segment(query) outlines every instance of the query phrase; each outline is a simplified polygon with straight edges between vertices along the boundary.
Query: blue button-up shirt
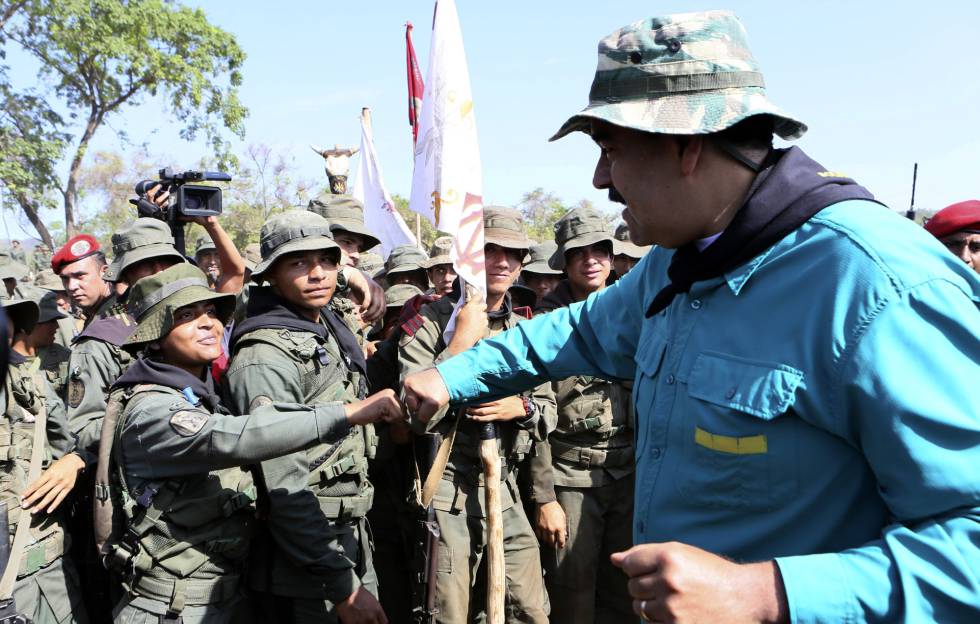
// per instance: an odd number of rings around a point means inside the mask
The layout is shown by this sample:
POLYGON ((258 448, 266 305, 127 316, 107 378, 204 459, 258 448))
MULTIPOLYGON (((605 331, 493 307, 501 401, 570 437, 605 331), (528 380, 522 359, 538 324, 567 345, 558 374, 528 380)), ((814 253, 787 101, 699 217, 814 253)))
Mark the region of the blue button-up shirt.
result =
POLYGON ((636 543, 680 541, 742 561, 777 560, 794 622, 980 620, 980 279, 920 228, 874 203, 850 200, 827 208, 768 251, 722 277, 697 283, 661 313, 645 319, 646 306, 664 285, 672 252, 657 248, 614 285, 583 302, 529 321, 438 366, 454 403, 508 395, 543 381, 582 374, 633 380, 637 422, 634 536, 636 543))

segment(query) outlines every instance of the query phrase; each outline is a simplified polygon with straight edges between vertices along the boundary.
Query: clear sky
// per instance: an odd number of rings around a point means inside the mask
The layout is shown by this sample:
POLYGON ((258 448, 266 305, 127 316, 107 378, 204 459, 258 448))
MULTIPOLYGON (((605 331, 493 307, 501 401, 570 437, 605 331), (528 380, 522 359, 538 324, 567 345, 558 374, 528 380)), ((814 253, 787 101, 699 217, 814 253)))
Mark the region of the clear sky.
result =
MULTIPOLYGON (((568 116, 584 107, 595 67, 597 40, 621 26, 652 15, 716 8, 732 8, 746 24, 750 45, 762 68, 771 99, 811 127, 799 144, 828 169, 849 173, 896 210, 908 207, 913 162, 919 162, 917 207, 934 210, 955 201, 979 196, 980 168, 980 2, 831 1, 819 2, 732 1, 720 3, 552 0, 457 0, 469 66, 484 169, 485 203, 514 204, 527 191, 540 186, 572 203, 585 197, 609 208, 605 195, 589 184, 597 148, 581 133, 551 144, 546 140, 568 116)), ((290 151, 303 177, 323 178, 322 159, 308 148, 309 143, 358 145, 360 107, 372 108, 376 145, 390 192, 408 196, 411 178, 411 136, 406 109, 404 22, 415 23, 414 40, 423 75, 426 71, 433 2, 429 0, 303 1, 210 0, 200 3, 211 20, 235 35, 247 54, 241 98, 250 109, 245 143, 262 143, 290 151)), ((125 129, 133 143, 150 142, 152 151, 171 155, 188 167, 201 158, 203 146, 181 142, 174 126, 161 122, 160 106, 150 101, 128 109, 110 125, 125 129)), ((97 148, 127 149, 107 126, 94 141, 97 148)))

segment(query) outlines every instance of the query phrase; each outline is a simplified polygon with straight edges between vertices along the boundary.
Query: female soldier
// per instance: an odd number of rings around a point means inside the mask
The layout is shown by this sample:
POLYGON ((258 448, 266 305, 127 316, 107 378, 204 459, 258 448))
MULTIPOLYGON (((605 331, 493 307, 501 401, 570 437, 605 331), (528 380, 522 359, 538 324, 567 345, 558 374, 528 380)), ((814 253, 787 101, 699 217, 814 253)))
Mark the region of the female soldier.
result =
MULTIPOLYGON (((122 572, 126 594, 115 609, 115 621, 130 623, 171 621, 220 623, 233 621, 238 615, 239 584, 254 521, 254 489, 250 475, 239 467, 345 437, 352 426, 400 416, 401 410, 391 391, 346 406, 336 401, 311 407, 277 403, 264 405, 248 416, 227 416, 220 404, 207 368, 221 353, 223 327, 234 307, 234 296, 210 291, 203 272, 184 263, 136 282, 128 300, 138 326, 125 348, 138 353, 137 359, 117 381, 110 394, 110 408, 120 414, 114 426, 110 490, 121 527, 114 530, 104 550, 109 565, 122 572)), ((99 463, 105 459, 110 424, 105 425, 99 463)))

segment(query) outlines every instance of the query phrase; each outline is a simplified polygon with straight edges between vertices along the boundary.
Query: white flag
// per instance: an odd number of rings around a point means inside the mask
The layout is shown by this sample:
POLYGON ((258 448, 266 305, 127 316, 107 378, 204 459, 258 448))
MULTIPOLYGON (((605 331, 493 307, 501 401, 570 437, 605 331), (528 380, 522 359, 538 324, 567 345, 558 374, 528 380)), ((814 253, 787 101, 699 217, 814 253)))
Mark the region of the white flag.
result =
POLYGON ((385 259, 394 247, 404 244, 416 245, 417 241, 398 212, 394 209, 394 203, 386 188, 374 146, 369 111, 364 108, 361 119, 362 131, 360 149, 360 158, 351 195, 363 204, 365 227, 381 241, 382 255, 385 259))
POLYGON ((462 37, 454 0, 437 0, 415 157, 410 208, 425 217, 439 230, 453 236, 454 246, 451 254, 458 274, 464 281, 481 290, 485 297, 485 272, 482 212, 482 174, 471 90, 462 37))

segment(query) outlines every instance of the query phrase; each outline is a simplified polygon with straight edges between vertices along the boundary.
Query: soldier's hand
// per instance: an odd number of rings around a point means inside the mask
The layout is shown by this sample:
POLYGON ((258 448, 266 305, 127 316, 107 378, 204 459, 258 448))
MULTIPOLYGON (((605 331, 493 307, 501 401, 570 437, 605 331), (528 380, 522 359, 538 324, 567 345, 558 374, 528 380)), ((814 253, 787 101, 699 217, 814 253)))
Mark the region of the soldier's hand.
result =
POLYGON ((86 465, 79 455, 70 453, 52 463, 36 480, 26 488, 21 495, 21 507, 35 514, 40 512, 51 513, 56 510, 75 485, 78 474, 86 465))
POLYGON ((405 415, 400 402, 392 390, 384 389, 362 400, 345 405, 345 412, 350 425, 363 425, 380 421, 391 422, 405 420, 405 415))
POLYGON ((527 414, 523 401, 517 396, 512 396, 494 401, 488 402, 467 408, 466 412, 472 420, 479 422, 492 422, 499 421, 504 422, 525 417, 527 414))
POLYGON ((427 423, 441 408, 449 403, 449 395, 445 383, 437 369, 432 368, 407 376, 403 384, 403 401, 409 416, 421 423, 427 423))
POLYGON ((343 270, 354 301, 359 304, 362 319, 369 324, 373 324, 382 317, 385 311, 385 294, 380 285, 364 273, 351 267, 344 267, 343 270))
POLYGON ((344 624, 387 624, 388 620, 378 600, 364 587, 360 586, 344 601, 335 605, 336 612, 339 619, 344 624))
POLYGON ((681 543, 652 543, 639 545, 611 556, 611 562, 629 575, 628 590, 633 600, 633 610, 645 620, 671 622, 788 622, 788 609, 780 575, 774 562, 739 564, 704 550, 681 543))
POLYGON ((488 319, 486 311, 486 301, 481 297, 477 296, 469 298, 456 315, 455 331, 448 347, 449 352, 454 355, 466 350, 474 345, 488 334, 488 319))
POLYGON ((541 543, 560 549, 565 547, 568 536, 566 513, 556 500, 538 505, 535 529, 541 543))

